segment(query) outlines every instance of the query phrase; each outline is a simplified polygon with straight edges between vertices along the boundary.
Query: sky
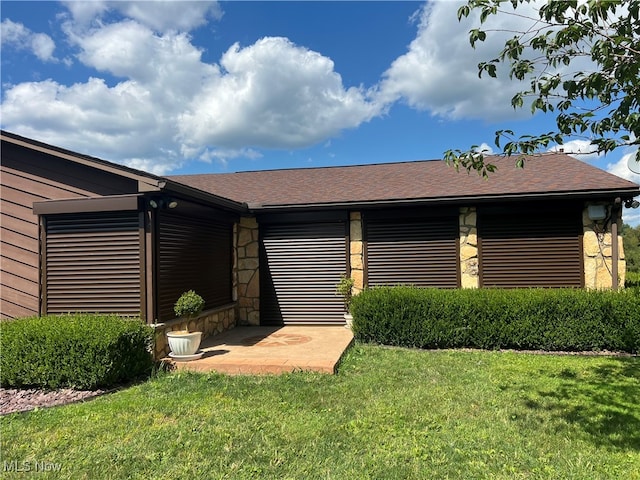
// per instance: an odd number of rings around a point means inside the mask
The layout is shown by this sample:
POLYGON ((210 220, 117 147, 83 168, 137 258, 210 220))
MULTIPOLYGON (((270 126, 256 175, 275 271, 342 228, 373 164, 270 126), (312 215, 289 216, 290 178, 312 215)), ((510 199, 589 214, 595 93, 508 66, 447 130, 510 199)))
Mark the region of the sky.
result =
MULTIPOLYGON (((554 129, 554 117, 511 108, 510 98, 526 86, 501 73, 497 79, 478 78, 477 63, 495 57, 512 29, 528 21, 522 17, 502 16, 488 26, 496 32, 474 50, 467 39, 474 19, 457 20, 458 0, 433 1, 282 1, 193 1, 138 2, 122 1, 1 1, 1 128, 50 144, 161 175, 364 164, 441 158, 447 149, 467 150, 473 144, 494 152, 494 131, 509 128, 520 134, 544 133, 554 129)), ((640 176, 627 169, 627 161, 635 152, 618 150, 605 156, 582 154, 579 159, 640 184, 640 176)), ((588 142, 577 139, 564 144, 565 152, 589 152, 588 142)), ((623 210, 625 223, 640 224, 640 209, 623 210)))

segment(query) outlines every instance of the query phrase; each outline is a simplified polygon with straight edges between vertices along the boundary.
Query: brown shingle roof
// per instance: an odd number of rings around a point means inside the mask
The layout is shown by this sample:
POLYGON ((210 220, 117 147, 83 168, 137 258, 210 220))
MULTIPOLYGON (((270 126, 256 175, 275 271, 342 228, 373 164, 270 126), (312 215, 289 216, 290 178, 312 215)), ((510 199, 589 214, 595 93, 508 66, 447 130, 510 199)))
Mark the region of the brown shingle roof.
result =
POLYGON ((527 159, 524 169, 516 169, 514 158, 490 158, 491 162, 498 166, 498 170, 485 179, 475 173, 457 172, 442 161, 422 161, 337 167, 289 169, 216 174, 181 175, 168 178, 201 190, 247 204, 253 208, 283 206, 325 205, 346 203, 351 204, 429 200, 453 200, 467 197, 542 196, 550 194, 593 194, 614 192, 628 197, 640 193, 638 185, 563 154, 544 154, 527 159))

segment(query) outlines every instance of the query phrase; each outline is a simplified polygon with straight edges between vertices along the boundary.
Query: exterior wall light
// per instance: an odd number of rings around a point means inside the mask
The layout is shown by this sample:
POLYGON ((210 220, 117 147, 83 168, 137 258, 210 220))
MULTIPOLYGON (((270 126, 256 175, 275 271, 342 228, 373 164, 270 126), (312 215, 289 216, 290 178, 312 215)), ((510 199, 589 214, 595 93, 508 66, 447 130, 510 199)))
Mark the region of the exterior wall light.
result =
POLYGON ((588 205, 588 215, 590 219, 594 221, 601 220, 605 219, 607 215, 607 211, 606 206, 602 205, 588 205))
POLYGON ((153 197, 148 200, 149 206, 153 209, 175 209, 178 205, 178 201, 172 198, 158 197, 153 197))

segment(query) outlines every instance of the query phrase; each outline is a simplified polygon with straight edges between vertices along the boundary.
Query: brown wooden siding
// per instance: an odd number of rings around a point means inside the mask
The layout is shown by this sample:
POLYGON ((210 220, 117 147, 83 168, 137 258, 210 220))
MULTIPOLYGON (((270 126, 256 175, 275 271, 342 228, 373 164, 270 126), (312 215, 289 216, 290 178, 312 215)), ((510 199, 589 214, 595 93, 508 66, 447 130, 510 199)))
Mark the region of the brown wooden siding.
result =
MULTIPOLYGON (((1 255, 0 278, 0 295, 2 307, 0 313, 2 318, 14 318, 37 315, 39 311, 39 285, 38 226, 37 219, 26 206, 14 202, 19 200, 19 192, 3 185, 1 191, 2 200, 0 208, 0 249, 1 255)), ((2 182, 7 179, 2 172, 2 182)))
POLYGON ((426 219, 372 220, 365 222, 366 257, 367 267, 367 285, 372 286, 408 284, 423 287, 454 288, 459 286, 460 279, 458 261, 458 217, 435 217, 426 219))
POLYGON ((233 228, 232 223, 218 222, 202 217, 193 217, 169 211, 159 211, 157 267, 158 283, 157 305, 158 321, 164 321, 174 318, 173 305, 183 292, 193 289, 206 300, 205 308, 214 308, 232 302, 232 288, 233 228))
POLYGON ((516 288, 521 287, 583 287, 583 269, 581 231, 581 213, 579 209, 566 211, 540 208, 535 211, 513 209, 509 211, 494 212, 478 210, 480 285, 486 287, 516 288))
POLYGON ((33 202, 53 199, 74 198, 110 194, 133 193, 137 191, 136 181, 123 178, 41 153, 32 151, 3 141, 0 171, 0 255, 1 259, 0 280, 0 318, 15 318, 39 314, 39 232, 38 219, 32 210, 33 202))
POLYGON ((335 289, 341 275, 347 272, 347 238, 345 221, 325 223, 276 224, 261 226, 261 281, 261 323, 265 325, 298 324, 344 324, 344 307, 341 298, 335 294, 335 289))
POLYGON ((52 196, 42 193, 40 189, 33 191, 48 198, 69 198, 77 196, 94 196, 118 194, 137 193, 137 182, 128 178, 35 151, 27 150, 21 147, 3 142, 2 147, 2 165, 8 169, 17 172, 22 177, 43 185, 43 187, 52 186, 57 190, 67 190, 71 195, 52 196))
POLYGON ((45 231, 46 256, 44 264, 45 313, 50 314, 73 312, 87 312, 114 313, 136 316, 141 314, 140 267, 141 255, 139 238, 140 234, 138 211, 90 214, 52 215, 45 219, 45 231))

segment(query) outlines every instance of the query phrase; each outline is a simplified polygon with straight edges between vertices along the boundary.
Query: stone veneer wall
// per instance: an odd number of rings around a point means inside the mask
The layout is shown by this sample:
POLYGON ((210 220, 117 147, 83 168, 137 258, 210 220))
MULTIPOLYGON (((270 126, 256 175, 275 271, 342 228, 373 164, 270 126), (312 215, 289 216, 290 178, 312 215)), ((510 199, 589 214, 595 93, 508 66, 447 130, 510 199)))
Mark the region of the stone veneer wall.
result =
MULTIPOLYGON (((257 221, 252 217, 242 217, 234 230, 234 260, 235 264, 234 287, 234 298, 238 301, 237 324, 259 325, 260 320, 259 255, 259 233, 257 221)), ((610 225, 606 226, 608 231, 602 232, 602 225, 589 219, 586 206, 583 212, 583 247, 585 288, 612 288, 611 263, 612 251, 610 225)), ((461 288, 479 288, 479 267, 477 221, 477 212, 475 207, 461 207, 459 213, 459 229, 461 288)), ((354 280, 354 294, 360 293, 364 288, 364 262, 363 225, 361 212, 350 212, 350 240, 349 247, 351 276, 354 280)), ((619 285, 624 286, 625 270, 624 251, 620 234, 618 238, 619 260, 618 265, 619 285)), ((619 232, 621 228, 621 220, 618 220, 619 232)))
POLYGON ((350 264, 351 276, 354 280, 354 285, 353 294, 355 295, 361 292, 364 288, 364 262, 363 239, 363 229, 361 213, 359 212, 350 212, 350 244, 349 248, 350 252, 350 264))
MULTIPOLYGON (((606 229, 603 229, 602 221, 592 221, 588 215, 588 207, 586 205, 582 215, 583 229, 583 247, 584 279, 585 287, 591 289, 609 289, 613 287, 612 268, 612 244, 611 223, 607 223, 606 229)), ((618 286, 623 288, 625 279, 626 269, 622 237, 618 234, 618 286)), ((621 220, 617 219, 619 233, 621 230, 621 220)), ((607 206, 609 215, 611 212, 611 206, 607 206)))
POLYGON ((260 319, 259 256, 259 234, 258 223, 254 217, 242 217, 235 228, 234 248, 235 252, 234 258, 237 273, 234 279, 234 295, 238 303, 238 323, 244 325, 259 325, 260 319))
POLYGON ((180 318, 164 323, 154 324, 155 336, 154 354, 156 359, 161 359, 169 355, 169 348, 166 333, 172 331, 186 330, 203 332, 203 339, 217 334, 234 327, 236 324, 235 304, 231 304, 223 307, 206 311, 200 314, 198 318, 190 320, 180 318))
POLYGON ((459 226, 460 256, 461 288, 479 288, 479 271, 478 248, 477 225, 477 213, 475 207, 461 207, 459 215, 459 226))

